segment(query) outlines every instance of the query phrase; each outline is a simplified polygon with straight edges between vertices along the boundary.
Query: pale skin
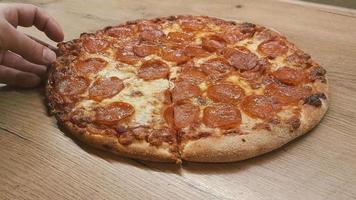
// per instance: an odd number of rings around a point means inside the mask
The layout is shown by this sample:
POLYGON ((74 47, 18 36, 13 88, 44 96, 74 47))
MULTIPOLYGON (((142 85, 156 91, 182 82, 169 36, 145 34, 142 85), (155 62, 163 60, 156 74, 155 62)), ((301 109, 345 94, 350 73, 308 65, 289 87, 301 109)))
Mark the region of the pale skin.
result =
POLYGON ((0 4, 0 82, 11 86, 29 88, 38 86, 45 75, 49 65, 55 61, 56 55, 52 48, 45 44, 45 43, 23 33, 16 29, 18 26, 27 27, 35 26, 39 30, 45 33, 47 37, 56 42, 61 42, 65 38, 62 30, 58 23, 42 9, 33 5, 25 4, 0 4))

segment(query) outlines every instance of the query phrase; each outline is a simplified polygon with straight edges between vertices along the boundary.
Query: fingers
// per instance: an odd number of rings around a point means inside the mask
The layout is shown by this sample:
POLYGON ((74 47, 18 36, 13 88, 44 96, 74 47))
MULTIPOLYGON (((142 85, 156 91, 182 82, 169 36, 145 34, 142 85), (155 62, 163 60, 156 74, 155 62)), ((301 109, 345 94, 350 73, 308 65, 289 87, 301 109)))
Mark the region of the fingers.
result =
POLYGON ((31 73, 25 72, 20 71, 16 69, 5 67, 7 66, 0 65, 0 83, 2 83, 6 84, 10 86, 20 87, 27 88, 34 87, 40 84, 41 80, 37 75, 31 73))
POLYGON ((43 45, 44 46, 48 47, 50 49, 55 52, 59 50, 55 47, 45 42, 30 35, 25 34, 27 35, 26 36, 35 41, 43 45))
POLYGON ((13 26, 6 22, 1 22, 0 20, 1 24, 0 25, 2 31, 0 33, 0 48, 9 50, 16 53, 20 55, 27 60, 33 63, 45 65, 52 63, 56 59, 56 55, 53 51, 46 47, 36 42, 28 37, 23 33, 16 30, 13 26))
POLYGON ((20 56, 12 52, 8 51, 0 51, 0 64, 5 66, 19 70, 25 72, 27 72, 35 74, 40 77, 44 77, 46 73, 47 67, 42 65, 32 64, 34 63, 29 62, 20 56))
POLYGON ((41 31, 42 31, 51 39, 57 42, 63 41, 64 35, 63 31, 58 23, 41 8, 28 4, 11 4, 10 11, 5 13, 5 17, 14 27, 18 26, 22 26, 29 27, 33 25, 37 27, 41 31))

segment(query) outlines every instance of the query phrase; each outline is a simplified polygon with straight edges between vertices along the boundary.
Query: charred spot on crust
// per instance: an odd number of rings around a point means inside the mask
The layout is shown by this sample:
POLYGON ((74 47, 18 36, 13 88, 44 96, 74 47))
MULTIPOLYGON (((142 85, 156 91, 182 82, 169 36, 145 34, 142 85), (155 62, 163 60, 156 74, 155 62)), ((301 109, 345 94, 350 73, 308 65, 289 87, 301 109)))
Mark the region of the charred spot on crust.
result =
POLYGON ((241 140, 242 142, 246 142, 246 141, 243 137, 241 140))
POLYGON ((234 8, 242 8, 243 6, 239 4, 234 6, 236 7, 234 8))
POLYGON ((322 104, 321 98, 322 99, 326 99, 326 95, 323 93, 317 93, 315 94, 314 94, 304 99, 304 104, 308 104, 316 107, 320 107, 322 104))
POLYGON ((170 16, 166 19, 169 21, 173 21, 177 19, 179 17, 175 16, 170 16))
POLYGON ((128 21, 127 20, 126 25, 134 25, 138 23, 138 20, 133 20, 132 21, 128 21))
POLYGON ((230 24, 233 25, 237 25, 237 22, 233 21, 229 21, 230 24))
POLYGON ((326 71, 323 67, 319 66, 316 67, 311 71, 310 78, 312 81, 319 80, 321 80, 321 82, 326 83, 326 79, 325 77, 326 71))

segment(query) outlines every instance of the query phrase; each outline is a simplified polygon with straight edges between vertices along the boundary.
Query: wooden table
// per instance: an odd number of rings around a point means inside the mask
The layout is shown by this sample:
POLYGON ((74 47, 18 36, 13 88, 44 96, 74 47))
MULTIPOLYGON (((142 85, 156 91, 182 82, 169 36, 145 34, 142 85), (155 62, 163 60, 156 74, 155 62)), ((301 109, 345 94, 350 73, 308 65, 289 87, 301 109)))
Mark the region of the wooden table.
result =
MULTIPOLYGON (((327 69, 332 92, 330 109, 320 125, 307 135, 271 153, 241 162, 225 164, 213 164, 183 163, 182 167, 171 164, 163 164, 139 161, 118 157, 101 152, 77 142, 59 130, 55 119, 47 115, 43 97, 43 89, 21 90, 4 87, 0 89, 0 199, 167 199, 346 199, 356 199, 356 22, 356 11, 314 5, 275 1, 199 0, 184 1, 180 0, 144 0, 140 1, 124 0, 108 0, 104 2, 91 0, 26 0, 44 8, 59 21, 65 31, 67 40, 77 37, 82 32, 93 31, 102 27, 134 19, 180 14, 212 15, 228 19, 239 19, 275 28, 284 34, 301 48, 312 55, 315 60, 327 69)), ((26 32, 43 39, 44 35, 27 28, 26 32)))

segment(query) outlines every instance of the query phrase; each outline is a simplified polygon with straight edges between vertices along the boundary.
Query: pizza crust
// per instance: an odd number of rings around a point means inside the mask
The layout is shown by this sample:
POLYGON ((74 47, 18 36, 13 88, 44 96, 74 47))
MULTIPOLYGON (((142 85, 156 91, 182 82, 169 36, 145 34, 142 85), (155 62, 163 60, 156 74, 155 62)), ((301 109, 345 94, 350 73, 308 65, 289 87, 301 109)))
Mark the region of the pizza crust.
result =
POLYGON ((265 130, 257 131, 244 135, 228 135, 202 138, 197 140, 189 141, 185 144, 181 144, 181 158, 184 160, 198 162, 230 162, 243 160, 257 156, 271 151, 278 148, 300 136, 307 133, 318 124, 325 114, 328 108, 328 99, 329 97, 327 84, 321 84, 325 87, 321 87, 327 98, 326 100, 322 99, 322 107, 315 107, 311 105, 304 104, 302 107, 301 116, 301 124, 299 128, 291 132, 289 127, 285 127, 279 126, 273 127, 271 131, 265 130))
POLYGON ((180 165, 181 161, 177 154, 170 152, 168 146, 162 145, 159 147, 151 146, 148 142, 144 141, 136 141, 129 145, 123 145, 119 143, 117 137, 115 136, 92 134, 78 127, 67 121, 67 122, 61 124, 64 128, 72 134, 83 142, 92 146, 109 151, 113 153, 121 156, 145 160, 164 162, 174 162, 180 165))

